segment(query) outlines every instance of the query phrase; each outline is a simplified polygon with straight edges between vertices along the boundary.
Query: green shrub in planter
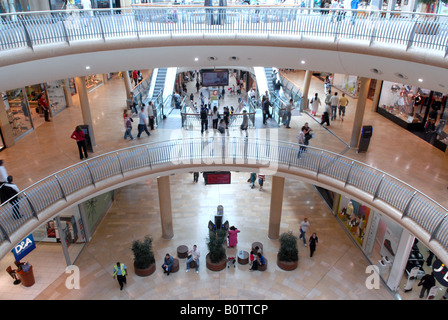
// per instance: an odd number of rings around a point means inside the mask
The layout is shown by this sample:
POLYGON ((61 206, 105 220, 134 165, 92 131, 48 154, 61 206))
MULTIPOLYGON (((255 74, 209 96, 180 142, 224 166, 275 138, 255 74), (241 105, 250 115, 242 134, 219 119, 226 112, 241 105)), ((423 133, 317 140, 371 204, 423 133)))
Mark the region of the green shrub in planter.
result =
POLYGON ((278 254, 278 259, 282 261, 289 262, 293 262, 298 261, 299 258, 298 253, 298 249, 297 242, 298 238, 294 235, 293 235, 292 231, 288 231, 290 232, 283 233, 281 234, 279 239, 280 243, 280 248, 278 254))
POLYGON ((215 232, 210 232, 207 244, 209 252, 209 257, 211 262, 214 263, 218 263, 222 261, 222 260, 226 258, 226 251, 224 246, 226 238, 226 232, 223 230, 219 229, 215 232))
POLYGON ((134 256, 134 266, 139 269, 144 269, 148 268, 151 264, 155 263, 154 253, 152 247, 152 238, 149 236, 145 236, 144 240, 137 240, 133 241, 132 245, 132 249, 134 256))

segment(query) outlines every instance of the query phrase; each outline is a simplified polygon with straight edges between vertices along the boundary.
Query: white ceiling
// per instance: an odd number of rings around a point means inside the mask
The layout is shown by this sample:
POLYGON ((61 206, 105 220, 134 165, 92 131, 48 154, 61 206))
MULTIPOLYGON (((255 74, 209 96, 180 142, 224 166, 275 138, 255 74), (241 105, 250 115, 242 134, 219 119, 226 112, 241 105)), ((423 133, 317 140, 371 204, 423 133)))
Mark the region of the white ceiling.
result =
POLYGON ((0 90, 4 91, 42 82, 78 76, 136 69, 151 69, 161 67, 181 67, 194 69, 216 67, 251 67, 260 66, 299 69, 355 75, 413 85, 442 92, 448 94, 448 84, 447 61, 441 52, 439 56, 428 58, 415 52, 407 52, 401 48, 394 47, 390 49, 370 46, 361 43, 350 46, 355 53, 347 52, 348 48, 332 43, 326 46, 324 42, 316 42, 315 49, 311 43, 306 44, 307 48, 300 47, 300 40, 293 43, 281 40, 275 41, 271 38, 243 45, 241 39, 234 41, 237 45, 229 45, 229 39, 224 40, 225 45, 217 45, 219 39, 214 42, 207 39, 203 41, 207 45, 199 45, 202 41, 197 39, 189 44, 184 41, 172 39, 164 44, 146 48, 144 43, 133 41, 129 43, 120 42, 91 45, 85 43, 81 46, 49 46, 33 50, 25 49, 21 51, 0 52, 0 90), (403 74, 407 79, 403 80, 397 74, 403 74), (375 74, 371 69, 377 69, 381 73, 375 74), (210 57, 215 57, 211 62, 210 57), (86 70, 87 65, 90 69, 86 70))

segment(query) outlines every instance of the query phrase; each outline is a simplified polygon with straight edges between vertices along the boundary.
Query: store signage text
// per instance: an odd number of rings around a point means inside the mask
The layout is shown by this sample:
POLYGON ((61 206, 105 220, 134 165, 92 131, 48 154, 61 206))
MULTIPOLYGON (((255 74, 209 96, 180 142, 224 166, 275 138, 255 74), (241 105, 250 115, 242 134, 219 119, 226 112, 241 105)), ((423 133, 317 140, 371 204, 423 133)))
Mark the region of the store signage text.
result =
POLYGON ((19 261, 36 248, 34 240, 32 234, 31 234, 24 239, 15 247, 14 247, 12 251, 15 257, 16 261, 19 261))

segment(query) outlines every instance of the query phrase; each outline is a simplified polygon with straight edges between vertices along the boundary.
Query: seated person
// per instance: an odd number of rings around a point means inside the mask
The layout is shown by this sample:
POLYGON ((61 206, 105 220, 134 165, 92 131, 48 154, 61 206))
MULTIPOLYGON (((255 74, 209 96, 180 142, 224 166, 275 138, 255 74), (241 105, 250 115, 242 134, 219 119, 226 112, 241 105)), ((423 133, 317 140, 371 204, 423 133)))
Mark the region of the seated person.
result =
POLYGON ((265 260, 263 256, 259 251, 257 254, 257 258, 253 261, 252 268, 251 266, 250 270, 258 270, 258 267, 261 266, 265 264, 265 260))
POLYGON ((196 245, 193 245, 193 250, 191 250, 188 252, 189 256, 187 261, 186 263, 186 267, 187 267, 186 271, 187 273, 190 269, 190 264, 193 260, 196 264, 196 265, 195 269, 197 274, 199 271, 199 261, 200 253, 196 245))
POLYGON ((168 253, 167 253, 164 259, 164 265, 163 263, 162 267, 164 271, 167 275, 168 276, 170 274, 172 267, 174 263, 174 258, 168 253))

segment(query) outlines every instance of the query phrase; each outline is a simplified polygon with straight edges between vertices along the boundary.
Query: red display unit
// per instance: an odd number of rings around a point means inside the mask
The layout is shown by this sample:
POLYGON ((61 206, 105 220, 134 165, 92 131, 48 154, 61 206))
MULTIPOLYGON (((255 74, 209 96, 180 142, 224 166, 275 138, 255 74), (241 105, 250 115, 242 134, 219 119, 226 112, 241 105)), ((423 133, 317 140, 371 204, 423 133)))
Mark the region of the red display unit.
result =
POLYGON ((231 173, 229 172, 204 172, 203 175, 206 186, 208 184, 230 184, 231 182, 231 173))

